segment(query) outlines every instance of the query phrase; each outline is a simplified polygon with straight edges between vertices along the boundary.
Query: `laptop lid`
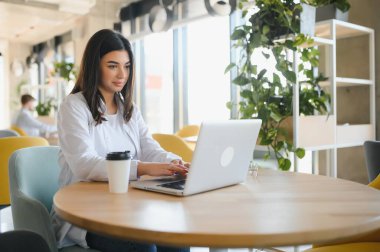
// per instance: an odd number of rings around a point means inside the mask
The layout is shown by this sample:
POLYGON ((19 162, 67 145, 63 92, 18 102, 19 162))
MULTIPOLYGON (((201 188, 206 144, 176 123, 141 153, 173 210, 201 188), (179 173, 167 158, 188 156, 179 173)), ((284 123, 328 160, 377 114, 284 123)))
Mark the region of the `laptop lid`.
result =
POLYGON ((187 178, 184 190, 184 195, 188 195, 231 185, 243 182, 246 178, 249 167, 249 164, 253 157, 254 150, 261 125, 261 120, 256 119, 250 120, 232 120, 216 122, 202 122, 201 129, 198 138, 191 165, 187 178))
POLYGON ((193 157, 185 185, 183 190, 173 189, 173 187, 166 187, 167 183, 176 183, 172 181, 184 178, 169 177, 132 182, 132 186, 136 188, 180 196, 184 196, 211 190, 239 183, 245 180, 248 172, 250 160, 253 158, 253 153, 261 125, 261 120, 256 119, 252 120, 234 120, 209 122, 207 121, 202 123, 193 157))

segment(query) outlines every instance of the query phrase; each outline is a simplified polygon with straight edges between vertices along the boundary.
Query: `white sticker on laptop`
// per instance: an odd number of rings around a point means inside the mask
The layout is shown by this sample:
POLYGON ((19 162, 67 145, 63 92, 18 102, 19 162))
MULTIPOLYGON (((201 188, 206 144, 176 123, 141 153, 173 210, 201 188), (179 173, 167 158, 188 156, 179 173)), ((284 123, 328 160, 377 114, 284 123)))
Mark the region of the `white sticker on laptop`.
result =
POLYGON ((223 152, 221 156, 220 162, 221 162, 222 167, 224 167, 228 166, 231 162, 233 158, 234 154, 234 149, 231 147, 227 147, 223 152))

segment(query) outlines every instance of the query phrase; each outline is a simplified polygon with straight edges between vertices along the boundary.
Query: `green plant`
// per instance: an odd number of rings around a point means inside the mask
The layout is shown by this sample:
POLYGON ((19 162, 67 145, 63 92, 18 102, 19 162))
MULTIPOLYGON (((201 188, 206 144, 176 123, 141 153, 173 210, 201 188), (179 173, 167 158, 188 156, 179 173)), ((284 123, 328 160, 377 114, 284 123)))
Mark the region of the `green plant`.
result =
MULTIPOLYGON (((239 110, 241 119, 252 118, 260 118, 262 122, 258 143, 268 147, 267 159, 273 149, 280 169, 287 170, 292 166, 289 157, 289 152, 294 152, 297 157, 302 158, 305 154, 304 149, 294 147, 288 133, 283 127, 283 121, 293 115, 293 87, 297 81, 297 76, 302 76, 303 81, 299 80, 300 86, 300 114, 307 115, 314 114, 315 109, 321 113, 328 113, 328 106, 329 96, 325 94, 318 84, 318 82, 325 79, 322 75, 314 78, 314 69, 319 63, 319 51, 310 45, 314 43, 312 39, 300 33, 300 15, 302 8, 301 4, 296 4, 291 0, 256 0, 257 10, 247 9, 248 0, 241 0, 239 4, 243 17, 250 21, 235 28, 231 38, 235 42, 234 47, 241 50, 239 62, 232 63, 227 67, 225 73, 237 67, 238 76, 232 82, 241 87, 240 95, 242 99, 239 103, 239 110), (275 70, 271 71, 255 61, 255 57, 261 54, 265 60, 275 59, 275 70), (298 52, 300 62, 294 71, 293 65, 294 63, 293 54, 288 52, 298 52), (279 39, 280 34, 284 35, 279 39)), ((235 105, 228 101, 227 107, 231 109, 235 105)))
POLYGON ((346 0, 304 0, 304 2, 313 6, 319 7, 324 6, 331 4, 334 4, 335 7, 343 12, 345 12, 349 10, 350 9, 350 5, 348 1, 346 0))
POLYGON ((68 81, 76 79, 76 74, 77 74, 73 63, 68 63, 64 61, 60 62, 55 62, 54 65, 54 73, 57 74, 63 78, 68 81))
POLYGON ((36 109, 38 115, 41 116, 48 116, 53 108, 54 108, 54 106, 51 99, 44 103, 38 102, 38 103, 35 109, 36 109))

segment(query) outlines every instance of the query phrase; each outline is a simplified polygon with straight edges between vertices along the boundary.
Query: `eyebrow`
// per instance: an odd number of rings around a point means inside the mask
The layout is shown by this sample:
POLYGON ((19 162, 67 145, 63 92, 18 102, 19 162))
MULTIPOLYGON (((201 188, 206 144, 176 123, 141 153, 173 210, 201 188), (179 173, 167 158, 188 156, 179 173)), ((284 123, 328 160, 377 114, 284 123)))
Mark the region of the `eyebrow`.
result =
MULTIPOLYGON (((119 62, 114 61, 110 60, 112 61, 108 61, 107 64, 119 64, 119 62)), ((130 61, 129 61, 125 63, 125 65, 130 64, 130 61)))

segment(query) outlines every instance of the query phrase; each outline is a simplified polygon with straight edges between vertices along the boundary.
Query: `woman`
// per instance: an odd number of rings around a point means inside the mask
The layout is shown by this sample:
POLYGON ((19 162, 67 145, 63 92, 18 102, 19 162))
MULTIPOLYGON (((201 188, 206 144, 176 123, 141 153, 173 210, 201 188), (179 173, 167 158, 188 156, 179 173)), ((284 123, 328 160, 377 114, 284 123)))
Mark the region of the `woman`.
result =
MULTIPOLYGON (((183 163, 179 157, 171 153, 165 152, 151 137, 140 113, 132 101, 134 89, 133 85, 134 63, 133 55, 130 44, 122 35, 111 30, 104 29, 97 32, 91 37, 85 49, 77 82, 71 93, 61 104, 58 116, 58 132, 61 149, 59 159, 61 170, 59 179, 60 187, 80 181, 107 181, 107 177, 105 156, 109 152, 130 150, 133 157, 131 164, 130 181, 142 175, 160 176, 178 173, 186 174, 188 165, 183 163)), ((104 252, 110 251, 156 251, 156 245, 142 244, 114 239, 87 232, 64 221, 57 216, 53 209, 52 216, 59 247, 69 246, 75 244, 100 250, 104 252)), ((188 251, 188 249, 163 248, 157 247, 157 251, 188 251)))

